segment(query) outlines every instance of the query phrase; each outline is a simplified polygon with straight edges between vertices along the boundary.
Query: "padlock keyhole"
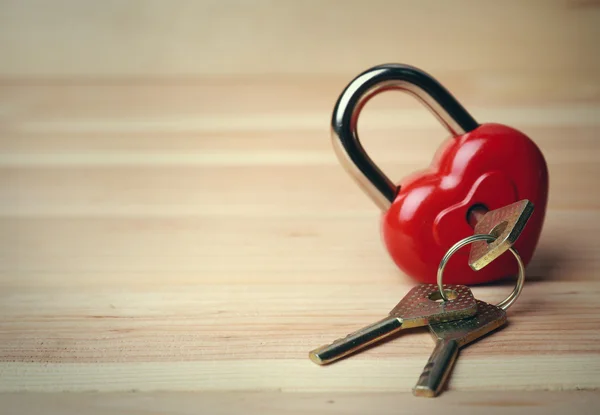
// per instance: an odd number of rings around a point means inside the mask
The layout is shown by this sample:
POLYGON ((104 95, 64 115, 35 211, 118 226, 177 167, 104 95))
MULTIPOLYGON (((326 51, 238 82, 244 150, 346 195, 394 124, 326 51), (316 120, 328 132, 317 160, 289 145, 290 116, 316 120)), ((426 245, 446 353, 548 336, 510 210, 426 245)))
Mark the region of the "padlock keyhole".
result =
POLYGON ((479 203, 472 206, 468 209, 466 219, 470 226, 474 229, 477 224, 489 210, 484 204, 479 203))

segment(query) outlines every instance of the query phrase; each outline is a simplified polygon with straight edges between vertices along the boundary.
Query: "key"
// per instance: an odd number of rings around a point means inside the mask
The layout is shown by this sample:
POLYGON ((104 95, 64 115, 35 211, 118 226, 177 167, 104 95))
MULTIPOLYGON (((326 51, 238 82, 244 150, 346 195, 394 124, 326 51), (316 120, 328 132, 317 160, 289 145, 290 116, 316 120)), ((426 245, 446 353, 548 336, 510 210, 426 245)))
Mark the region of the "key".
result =
POLYGON ((412 328, 429 324, 461 319, 472 316, 477 312, 477 303, 471 291, 468 287, 460 285, 444 285, 444 291, 448 297, 448 301, 442 300, 437 284, 421 284, 410 290, 407 294, 389 313, 388 317, 337 340, 330 344, 322 346, 310 352, 308 357, 315 363, 321 365, 327 364, 360 350, 403 329, 412 328))
POLYGON ((514 244, 522 232, 527 222, 533 213, 534 207, 530 201, 525 199, 495 210, 487 212, 475 226, 474 231, 475 234, 490 234, 496 237, 496 240, 492 242, 480 241, 473 243, 469 257, 469 265, 474 270, 480 270, 504 253, 514 244))
POLYGON ((413 391, 414 396, 433 397, 438 395, 449 376, 459 352, 459 349, 506 324, 506 312, 500 308, 477 299, 477 313, 473 316, 465 319, 429 325, 430 332, 436 341, 436 345, 413 391))

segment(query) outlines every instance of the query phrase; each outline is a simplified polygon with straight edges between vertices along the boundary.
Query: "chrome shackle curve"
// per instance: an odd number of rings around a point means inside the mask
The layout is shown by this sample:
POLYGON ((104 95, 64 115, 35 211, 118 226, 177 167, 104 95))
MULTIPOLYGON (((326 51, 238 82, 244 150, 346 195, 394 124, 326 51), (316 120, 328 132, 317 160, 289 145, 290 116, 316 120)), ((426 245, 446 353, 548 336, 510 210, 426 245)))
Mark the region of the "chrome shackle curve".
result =
POLYGON ((358 184, 381 210, 386 211, 393 202, 399 190, 397 186, 377 167, 363 149, 357 133, 357 121, 363 107, 370 99, 379 93, 389 90, 401 90, 414 96, 430 110, 453 136, 461 135, 478 128, 478 123, 446 89, 428 74, 417 68, 402 64, 384 64, 369 69, 356 77, 343 91, 334 107, 332 119, 332 139, 335 153, 347 172, 356 180, 358 184))

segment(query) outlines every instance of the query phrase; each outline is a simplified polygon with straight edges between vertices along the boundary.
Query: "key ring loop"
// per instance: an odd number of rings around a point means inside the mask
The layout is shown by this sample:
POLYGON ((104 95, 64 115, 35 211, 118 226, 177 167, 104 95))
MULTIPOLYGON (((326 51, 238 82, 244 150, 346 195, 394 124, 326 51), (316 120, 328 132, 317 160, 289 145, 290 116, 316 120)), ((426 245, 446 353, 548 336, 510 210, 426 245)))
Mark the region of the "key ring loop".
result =
MULTIPOLYGON (((441 296, 444 301, 449 301, 443 289, 443 273, 447 263, 451 257, 456 252, 463 247, 474 242, 483 240, 489 242, 496 240, 496 237, 488 234, 475 234, 459 241, 449 249, 440 262, 437 274, 437 283, 441 296)), ((508 249, 513 255, 517 261, 519 270, 516 285, 514 289, 508 297, 496 305, 498 307, 506 311, 517 299, 521 293, 523 288, 525 277, 525 266, 520 256, 513 247, 509 247, 508 249)))

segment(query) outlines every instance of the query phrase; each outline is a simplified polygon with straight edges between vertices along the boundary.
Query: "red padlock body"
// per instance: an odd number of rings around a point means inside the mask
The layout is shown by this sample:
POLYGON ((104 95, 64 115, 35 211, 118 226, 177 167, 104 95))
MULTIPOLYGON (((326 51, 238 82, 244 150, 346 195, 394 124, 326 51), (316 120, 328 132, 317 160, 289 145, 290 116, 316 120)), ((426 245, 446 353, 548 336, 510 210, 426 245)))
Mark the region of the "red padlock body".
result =
MULTIPOLYGON (((435 284, 439 263, 450 247, 460 240, 474 233, 467 219, 470 208, 476 205, 483 205, 490 211, 524 199, 530 200, 534 205, 534 212, 514 246, 527 266, 531 259, 539 239, 545 217, 548 195, 548 173, 546 161, 537 145, 524 134, 508 126, 490 123, 481 125, 470 133, 447 139, 438 150, 428 170, 414 173, 399 183, 400 189, 394 202, 382 216, 382 236, 392 259, 401 270, 419 282, 435 284)), ((472 270, 468 264, 469 246, 465 246, 451 258, 444 271, 444 283, 473 285, 493 281, 516 275, 518 270, 516 261, 510 252, 506 252, 496 260, 479 271, 472 270)))

